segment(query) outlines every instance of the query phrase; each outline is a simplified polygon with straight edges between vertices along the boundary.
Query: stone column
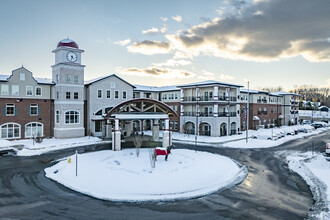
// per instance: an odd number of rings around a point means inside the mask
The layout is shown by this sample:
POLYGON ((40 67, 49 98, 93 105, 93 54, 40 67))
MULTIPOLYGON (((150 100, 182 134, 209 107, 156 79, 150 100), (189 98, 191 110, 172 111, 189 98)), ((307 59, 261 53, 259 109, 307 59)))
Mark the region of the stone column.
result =
POLYGON ((213 112, 214 116, 214 117, 218 117, 218 104, 214 104, 214 109, 213 107, 214 110, 214 114, 213 112))
POLYGON ((182 103, 184 100, 184 92, 183 88, 181 88, 180 93, 181 97, 180 98, 182 103))
POLYGON ((213 95, 215 101, 218 101, 218 86, 214 86, 213 95))
POLYGON ((105 128, 105 138, 110 138, 111 137, 112 127, 110 124, 106 123, 105 128))
POLYGON ((166 147, 172 144, 172 140, 169 124, 169 119, 165 119, 165 128, 163 134, 163 142, 162 146, 165 147, 166 147))
POLYGON ((125 121, 125 126, 126 136, 130 136, 132 132, 132 122, 130 121, 125 121))
POLYGON ((153 140, 155 141, 159 141, 159 121, 160 120, 156 119, 154 120, 153 121, 153 126, 152 130, 153 140))
POLYGON ((116 119, 114 119, 115 123, 114 130, 112 133, 112 150, 116 151, 121 150, 121 133, 119 129, 119 119, 114 118, 116 119))
POLYGON ((184 116, 184 107, 181 103, 180 108, 180 116, 184 116))

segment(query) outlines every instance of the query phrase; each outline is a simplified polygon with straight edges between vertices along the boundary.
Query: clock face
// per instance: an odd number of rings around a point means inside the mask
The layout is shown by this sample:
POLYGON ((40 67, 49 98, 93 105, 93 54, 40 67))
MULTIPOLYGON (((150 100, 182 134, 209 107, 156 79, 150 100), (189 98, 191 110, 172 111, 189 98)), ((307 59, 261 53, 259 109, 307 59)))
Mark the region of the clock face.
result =
POLYGON ((68 61, 72 62, 76 62, 78 57, 77 54, 71 51, 69 52, 68 52, 66 56, 68 61))

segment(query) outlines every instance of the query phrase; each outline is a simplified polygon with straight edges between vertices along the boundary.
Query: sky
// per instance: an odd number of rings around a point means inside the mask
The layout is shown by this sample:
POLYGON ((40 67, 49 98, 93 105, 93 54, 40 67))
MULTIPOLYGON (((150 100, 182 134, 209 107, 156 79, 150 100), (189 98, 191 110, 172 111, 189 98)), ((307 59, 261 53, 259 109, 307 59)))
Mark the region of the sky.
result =
POLYGON ((0 0, 0 74, 10 75, 13 70, 23 66, 32 72, 35 77, 51 78, 52 74, 51 66, 55 63, 55 57, 52 52, 59 41, 68 37, 73 40, 85 51, 82 57, 82 64, 86 65, 85 70, 85 81, 114 73, 133 84, 156 86, 176 85, 207 80, 214 80, 246 86, 249 80, 250 88, 273 87, 282 86, 286 91, 297 85, 311 85, 330 88, 330 0, 175 0, 108 0, 80 1, 20 0, 0 0))

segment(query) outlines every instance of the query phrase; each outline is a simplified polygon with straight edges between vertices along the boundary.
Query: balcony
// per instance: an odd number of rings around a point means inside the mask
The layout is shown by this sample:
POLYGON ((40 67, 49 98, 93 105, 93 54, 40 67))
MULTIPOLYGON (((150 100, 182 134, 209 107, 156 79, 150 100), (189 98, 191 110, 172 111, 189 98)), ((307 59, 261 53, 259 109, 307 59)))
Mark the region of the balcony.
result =
POLYGON ((183 96, 183 101, 197 101, 197 98, 194 96, 185 96, 184 98, 183 96))
POLYGON ((200 112, 200 117, 213 117, 214 116, 213 112, 200 112))
POLYGON ((267 99, 262 99, 262 103, 267 103, 267 99))
POLYGON ((237 113, 235 112, 219 112, 218 115, 218 117, 236 117, 237 115, 237 113))
POLYGON ((183 115, 186 116, 196 116, 196 112, 187 112, 185 111, 183 115))
POLYGON ((213 96, 209 97, 211 96, 200 96, 200 101, 213 101, 214 100, 213 96))
POLYGON ((261 99, 257 99, 257 103, 262 103, 262 100, 261 99))

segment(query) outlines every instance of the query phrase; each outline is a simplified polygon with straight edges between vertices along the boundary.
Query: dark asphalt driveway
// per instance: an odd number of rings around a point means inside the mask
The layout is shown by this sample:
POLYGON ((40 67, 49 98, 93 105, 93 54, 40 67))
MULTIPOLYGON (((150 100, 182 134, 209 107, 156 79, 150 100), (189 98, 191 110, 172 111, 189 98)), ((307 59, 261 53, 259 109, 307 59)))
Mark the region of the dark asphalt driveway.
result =
MULTIPOLYGON (((177 144, 177 147, 210 152, 230 157, 247 166, 249 173, 246 179, 239 185, 210 195, 194 199, 170 202, 130 203, 109 202, 95 199, 68 189, 57 183, 50 180, 44 176, 44 168, 49 167, 54 160, 73 154, 75 150, 73 149, 32 157, 0 157, 0 219, 301 219, 306 218, 314 202, 308 186, 299 176, 289 170, 284 159, 275 156, 275 152, 287 149, 305 151, 313 149, 310 142, 314 141, 315 151, 324 151, 323 147, 326 142, 330 142, 329 131, 319 135, 289 142, 277 147, 266 149, 237 149, 217 148, 201 146, 199 147, 177 144)), ((109 146, 90 147, 90 151, 105 149, 109 146)), ((126 183, 134 186, 134 181, 126 183)), ((79 152, 85 151, 81 146, 79 152)), ((212 160, 209 165, 212 166, 212 160)))

